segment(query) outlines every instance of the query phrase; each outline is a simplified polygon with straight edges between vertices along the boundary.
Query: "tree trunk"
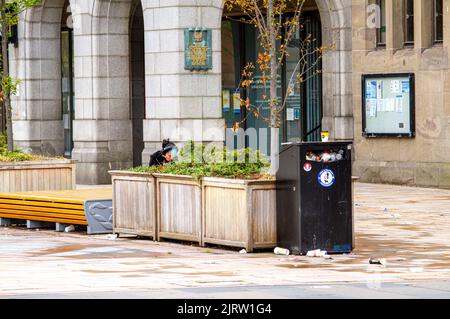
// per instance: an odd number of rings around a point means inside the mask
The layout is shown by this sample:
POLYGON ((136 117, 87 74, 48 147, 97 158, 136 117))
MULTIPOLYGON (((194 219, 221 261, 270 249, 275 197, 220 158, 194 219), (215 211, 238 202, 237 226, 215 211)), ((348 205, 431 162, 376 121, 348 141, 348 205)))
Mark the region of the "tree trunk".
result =
MULTIPOLYGON (((1 0, 1 18, 2 46, 3 70, 2 79, 9 78, 9 68, 8 45, 8 27, 6 23, 5 13, 6 7, 6 0, 1 0)), ((12 119, 12 114, 10 96, 9 88, 2 88, 4 93, 4 104, 6 116, 7 141, 8 147, 8 151, 11 152, 13 151, 13 142, 12 119)))
POLYGON ((271 154, 270 159, 271 161, 270 174, 274 175, 277 173, 279 166, 279 123, 278 119, 279 115, 279 105, 277 87, 277 83, 278 67, 277 63, 276 30, 274 23, 275 16, 274 15, 274 0, 268 0, 268 9, 267 24, 269 28, 270 49, 270 106, 271 148, 270 146, 271 154))

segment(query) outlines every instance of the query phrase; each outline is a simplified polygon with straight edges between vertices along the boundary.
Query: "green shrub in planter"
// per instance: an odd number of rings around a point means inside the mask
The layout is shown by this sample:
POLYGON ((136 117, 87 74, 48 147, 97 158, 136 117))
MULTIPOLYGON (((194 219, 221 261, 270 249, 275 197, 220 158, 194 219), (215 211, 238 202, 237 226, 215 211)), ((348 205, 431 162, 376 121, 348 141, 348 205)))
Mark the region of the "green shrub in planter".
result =
POLYGON ((20 151, 16 150, 12 152, 8 152, 7 144, 5 135, 0 135, 0 162, 11 162, 26 161, 33 160, 33 156, 28 154, 26 154, 20 151))
POLYGON ((267 176, 267 172, 270 165, 266 157, 258 151, 249 148, 237 150, 230 150, 225 147, 214 146, 210 147, 200 143, 189 142, 179 151, 179 157, 177 161, 164 166, 159 167, 153 166, 154 167, 143 166, 130 169, 136 172, 157 173, 192 176, 196 178, 207 177, 242 178, 243 179, 259 179, 267 176))
MULTIPOLYGON (((22 151, 18 149, 16 149, 12 152, 8 152, 7 141, 6 135, 0 134, 0 162, 14 162, 33 161, 48 160, 52 158, 37 155, 27 154, 22 151)), ((60 159, 57 157, 53 158, 52 159, 60 159)))

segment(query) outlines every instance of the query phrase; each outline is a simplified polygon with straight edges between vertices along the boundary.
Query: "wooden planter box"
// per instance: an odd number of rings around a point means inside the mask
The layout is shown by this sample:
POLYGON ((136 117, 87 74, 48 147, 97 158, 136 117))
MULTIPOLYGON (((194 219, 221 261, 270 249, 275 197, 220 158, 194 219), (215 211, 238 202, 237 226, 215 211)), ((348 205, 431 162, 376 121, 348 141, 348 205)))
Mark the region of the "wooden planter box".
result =
POLYGON ((46 161, 9 162, 0 162, 0 192, 16 192, 39 191, 46 191, 69 190, 75 189, 76 183, 75 179, 76 165, 74 161, 68 160, 50 160, 46 161))
POLYGON ((271 248, 275 247, 277 242, 276 229, 276 185, 275 180, 246 180, 215 178, 203 178, 202 186, 203 208, 202 228, 203 242, 228 246, 243 247, 250 253, 256 248, 271 248))
POLYGON ((155 179, 152 174, 121 171, 109 171, 112 177, 113 191, 113 232, 119 234, 129 234, 152 237, 155 241, 157 239, 156 226, 156 188, 155 179))
POLYGON ((156 178, 157 190, 157 216, 158 238, 164 238, 191 241, 197 242, 202 245, 201 223, 202 213, 202 197, 201 181, 188 176, 184 176, 163 174, 153 174, 156 178))
POLYGON ((150 236, 157 240, 163 238, 198 242, 201 246, 206 243, 246 248, 249 253, 258 248, 272 248, 276 246, 276 184, 274 180, 247 180, 216 178, 205 178, 198 180, 189 176, 184 176, 164 174, 150 174, 121 171, 112 171, 113 191, 113 227, 114 233, 121 233, 150 236))

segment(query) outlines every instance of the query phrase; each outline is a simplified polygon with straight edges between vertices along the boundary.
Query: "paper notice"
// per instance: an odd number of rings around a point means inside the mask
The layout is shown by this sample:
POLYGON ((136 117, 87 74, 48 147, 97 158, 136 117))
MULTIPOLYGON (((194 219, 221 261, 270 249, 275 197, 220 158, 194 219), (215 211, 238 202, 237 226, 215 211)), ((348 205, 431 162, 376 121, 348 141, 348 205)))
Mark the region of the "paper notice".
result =
POLYGON ((396 97, 395 102, 395 112, 399 113, 403 113, 403 97, 396 97))
POLYGON ((285 111, 287 111, 286 116, 287 121, 294 121, 295 119, 294 113, 294 109, 293 108, 289 108, 285 111))
POLYGON ((376 99, 377 105, 377 111, 380 112, 385 112, 385 100, 383 99, 378 99, 377 101, 376 99))
POLYGON ((241 97, 239 92, 235 92, 233 95, 233 109, 235 113, 240 113, 240 111, 241 97))
POLYGON ((222 96, 223 100, 222 101, 223 109, 224 111, 228 111, 230 110, 231 94, 229 90, 223 90, 222 96))
POLYGON ((377 115, 377 100, 375 99, 367 99, 366 103, 367 113, 366 113, 368 117, 376 117, 377 115))
POLYGON ((409 80, 403 80, 402 83, 402 93, 409 93, 410 91, 410 84, 409 80))
POLYGON ((294 108, 294 120, 299 120, 300 118, 300 108, 296 107, 298 108, 294 108))
POLYGON ((388 112, 395 112, 395 99, 391 98, 385 100, 385 111, 388 112))
POLYGON ((366 82, 366 98, 371 99, 376 99, 377 97, 377 81, 373 80, 366 82))
POLYGON ((390 85, 390 89, 392 94, 398 94, 402 91, 401 90, 400 80, 392 80, 390 85))
POLYGON ((382 99, 383 97, 383 82, 380 80, 378 80, 377 83, 377 97, 378 99, 382 99))

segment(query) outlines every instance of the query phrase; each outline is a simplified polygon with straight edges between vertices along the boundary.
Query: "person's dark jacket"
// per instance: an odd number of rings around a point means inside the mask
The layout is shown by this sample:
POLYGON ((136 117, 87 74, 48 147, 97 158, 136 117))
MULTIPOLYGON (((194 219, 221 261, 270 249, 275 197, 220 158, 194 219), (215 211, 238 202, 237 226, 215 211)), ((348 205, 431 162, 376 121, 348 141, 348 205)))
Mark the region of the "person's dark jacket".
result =
POLYGON ((150 159, 149 166, 161 166, 169 162, 164 158, 163 154, 163 150, 162 152, 161 150, 154 153, 150 156, 150 159))
POLYGON ((154 153, 150 156, 150 159, 149 166, 162 166, 167 163, 170 162, 165 159, 164 155, 173 150, 173 149, 177 149, 176 145, 173 143, 168 139, 164 139, 162 145, 162 150, 160 150, 154 153))

